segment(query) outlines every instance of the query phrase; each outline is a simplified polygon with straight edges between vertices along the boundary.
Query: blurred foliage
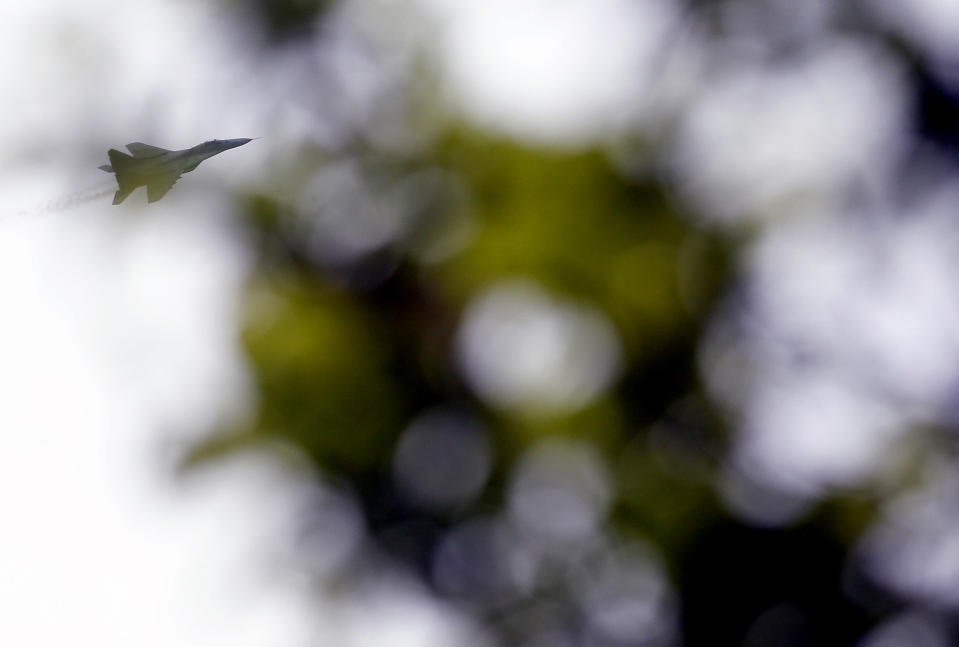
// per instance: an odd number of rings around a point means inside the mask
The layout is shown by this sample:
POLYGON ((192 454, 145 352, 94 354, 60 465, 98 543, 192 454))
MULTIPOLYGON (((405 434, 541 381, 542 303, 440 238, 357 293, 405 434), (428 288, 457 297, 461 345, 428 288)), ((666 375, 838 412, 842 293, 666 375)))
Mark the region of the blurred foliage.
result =
POLYGON ((563 154, 525 149, 510 143, 467 135, 454 137, 417 165, 398 165, 387 172, 403 177, 436 164, 469 187, 470 212, 477 224, 475 236, 462 251, 436 263, 420 263, 410 249, 379 250, 346 266, 329 266, 303 239, 285 228, 289 207, 262 196, 248 203, 248 219, 265 274, 250 286, 244 341, 256 369, 263 401, 256 427, 261 433, 280 434, 306 447, 325 468, 352 468, 376 464, 377 444, 388 444, 397 427, 424 405, 452 399, 483 408, 461 383, 452 361, 452 333, 462 309, 479 290, 501 279, 532 278, 559 294, 594 304, 612 318, 625 345, 628 365, 620 394, 567 416, 529 419, 490 411, 504 435, 517 438, 517 449, 543 433, 588 437, 613 451, 663 413, 670 403, 699 388, 691 365, 699 330, 721 288, 726 256, 721 240, 694 230, 672 210, 656 184, 630 182, 613 172, 601 153, 563 154), (350 284, 380 262, 372 283, 350 284), (638 388, 640 384, 665 379, 659 388, 638 388), (357 449, 336 449, 337 442, 357 449))
MULTIPOLYGON (((715 487, 728 431, 724 413, 711 403, 698 379, 697 349, 717 302, 734 285, 737 244, 682 212, 656 175, 625 177, 601 151, 567 152, 528 147, 453 125, 427 149, 405 154, 380 149, 359 137, 349 146, 327 151, 304 145, 298 165, 282 171, 279 194, 245 196, 242 223, 258 259, 247 290, 242 336, 259 400, 247 427, 227 429, 194 450, 193 461, 210 460, 240 445, 277 438, 301 448, 324 474, 334 476, 360 496, 370 532, 378 547, 409 565, 437 591, 430 565, 443 534, 462 521, 506 513, 512 473, 528 449, 549 438, 582 441, 596 448, 609 467, 612 495, 608 525, 613 536, 654 544, 679 590, 683 640, 690 645, 738 644, 752 620, 783 600, 796 600, 812 633, 796 644, 849 645, 869 626, 866 614, 839 594, 843 552, 875 512, 872 500, 854 496, 829 500, 798 527, 767 531, 731 521, 716 499, 715 487), (456 331, 471 300, 494 283, 518 278, 531 279, 555 297, 590 305, 610 318, 623 345, 623 369, 613 388, 578 410, 545 415, 494 407, 472 392, 456 364, 456 331), (438 511, 420 506, 395 488, 390 468, 397 440, 414 419, 437 406, 453 407, 483 422, 493 448, 494 462, 482 492, 463 506, 438 511), (339 164, 357 174, 365 196, 402 224, 401 233, 370 249, 340 258, 327 254, 311 228, 332 206, 303 200, 315 175, 339 164)), ((319 25, 328 2, 258 2, 270 38, 280 41, 304 35, 319 25)), ((487 620, 504 637, 524 634, 516 613, 488 614, 487 620)), ((568 595, 556 584, 529 596, 530 607, 568 595)), ((713 3, 691 2, 688 11, 713 16, 713 3)))
POLYGON ((375 466, 388 447, 399 424, 395 388, 386 374, 388 357, 368 316, 342 295, 304 281, 298 277, 280 277, 273 285, 251 287, 252 314, 245 328, 244 341, 256 369, 262 401, 255 427, 263 434, 278 434, 303 447, 324 467, 336 470, 363 470, 375 466))
POLYGON ((475 199, 475 215, 483 226, 469 248, 443 268, 440 279, 449 295, 463 301, 479 287, 502 277, 531 276, 557 291, 594 302, 612 315, 630 349, 639 355, 690 322, 680 299, 677 271, 678 257, 690 231, 668 206, 656 185, 632 185, 616 175, 599 152, 562 156, 523 149, 514 144, 479 141, 454 142, 448 153, 439 156, 466 179, 475 199))
MULTIPOLYGON (((434 201, 411 235, 345 263, 331 263, 292 225, 298 217, 287 201, 259 195, 246 202, 247 225, 260 265, 248 288, 243 338, 261 399, 250 428, 229 430, 196 450, 195 459, 212 457, 237 445, 278 437, 303 449, 325 473, 345 480, 363 499, 370 530, 383 548, 430 578, 430 558, 444 532, 459 520, 504 507, 513 467, 527 449, 546 437, 588 441, 607 457, 615 496, 611 520, 624 536, 656 543, 675 572, 684 547, 716 513, 709 480, 721 422, 704 413, 694 362, 699 333, 724 285, 729 253, 722 238, 694 228, 671 205, 656 182, 622 178, 601 153, 565 153, 536 150, 463 132, 453 134, 422 159, 369 164, 370 151, 356 155, 372 186, 391 186, 426 169, 441 169, 448 184, 465 187, 465 201, 434 201), (596 306, 611 318, 624 345, 625 367, 618 388, 581 409, 553 415, 535 415, 489 407, 464 384, 455 364, 455 330, 469 299, 498 280, 531 278, 558 295, 596 306), (419 413, 440 404, 467 410, 486 423, 497 459, 483 492, 467 507, 445 512, 420 509, 396 490, 389 473, 392 452, 401 432, 419 413), (423 237, 466 209, 475 233, 458 253, 427 263, 418 256, 423 237), (648 441, 657 424, 685 442, 660 451, 648 441)), ((507 635, 522 635, 523 621, 493 624, 507 635)), ((319 167, 344 161, 337 158, 316 158, 319 167)))
POLYGON ((308 38, 313 35, 322 22, 322 18, 326 11, 334 4, 329 0, 274 0, 265 2, 245 0, 238 0, 251 7, 258 17, 260 22, 264 27, 268 42, 278 44, 294 39, 308 38))

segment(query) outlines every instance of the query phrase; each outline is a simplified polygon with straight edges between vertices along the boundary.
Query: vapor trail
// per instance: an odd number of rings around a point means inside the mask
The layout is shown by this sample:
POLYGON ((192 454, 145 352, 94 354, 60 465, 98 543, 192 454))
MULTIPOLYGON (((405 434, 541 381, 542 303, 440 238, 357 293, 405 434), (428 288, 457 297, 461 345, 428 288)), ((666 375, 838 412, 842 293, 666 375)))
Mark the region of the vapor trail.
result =
POLYGON ((62 195, 54 199, 29 208, 18 209, 15 213, 17 215, 38 215, 49 213, 61 212, 112 194, 116 189, 116 183, 113 179, 101 181, 88 187, 62 195))

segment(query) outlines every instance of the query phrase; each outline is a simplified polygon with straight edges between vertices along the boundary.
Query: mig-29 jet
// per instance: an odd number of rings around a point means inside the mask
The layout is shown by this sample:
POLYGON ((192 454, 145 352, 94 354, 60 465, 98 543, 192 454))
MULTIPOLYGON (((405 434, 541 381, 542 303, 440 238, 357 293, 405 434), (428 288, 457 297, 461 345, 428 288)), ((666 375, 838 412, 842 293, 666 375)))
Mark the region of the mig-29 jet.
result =
POLYGON ((152 203, 161 199, 173 186, 182 174, 192 171, 203 161, 226 150, 249 143, 250 138, 233 139, 208 141, 188 149, 173 151, 138 142, 131 143, 126 146, 132 155, 113 149, 107 152, 111 164, 98 167, 107 172, 115 173, 118 185, 112 204, 119 205, 136 187, 147 186, 148 202, 152 203))

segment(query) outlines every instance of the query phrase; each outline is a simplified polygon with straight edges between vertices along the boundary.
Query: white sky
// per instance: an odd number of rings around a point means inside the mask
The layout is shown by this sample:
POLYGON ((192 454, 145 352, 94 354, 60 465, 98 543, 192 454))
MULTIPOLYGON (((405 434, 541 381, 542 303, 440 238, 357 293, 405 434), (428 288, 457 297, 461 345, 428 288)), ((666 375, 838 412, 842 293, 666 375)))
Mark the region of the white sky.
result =
POLYGON ((661 70, 652 69, 672 32, 676 14, 673 3, 656 0, 488 0, 484 2, 460 2, 456 0, 416 0, 439 27, 434 46, 452 105, 472 120, 489 129, 537 143, 567 146, 585 145, 616 133, 640 117, 639 108, 649 106, 650 77, 656 78, 654 92, 676 88, 677 78, 660 79, 661 70))
POLYGON ((821 38, 818 46, 804 55, 772 65, 738 59, 727 65, 718 64, 712 77, 702 85, 700 95, 682 120, 675 155, 677 178, 684 192, 705 216, 733 223, 746 219, 765 220, 835 200, 854 182, 870 181, 889 168, 900 153, 907 114, 906 87, 894 61, 875 45, 865 41, 821 38))
POLYGON ((922 51, 932 57, 948 63, 959 53, 959 3, 955 0, 912 0, 905 2, 894 0, 870 0, 869 4, 874 8, 888 27, 905 36, 922 51))

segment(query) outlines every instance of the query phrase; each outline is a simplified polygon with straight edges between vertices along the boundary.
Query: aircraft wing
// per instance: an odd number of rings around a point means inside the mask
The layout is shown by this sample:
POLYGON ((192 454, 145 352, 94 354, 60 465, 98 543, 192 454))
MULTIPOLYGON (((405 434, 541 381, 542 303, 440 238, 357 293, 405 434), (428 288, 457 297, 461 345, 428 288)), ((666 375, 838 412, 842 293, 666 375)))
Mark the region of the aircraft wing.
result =
POLYGON ((126 145, 135 158, 147 158, 156 157, 171 152, 166 149, 138 142, 133 142, 126 145))
POLYGON ((155 177, 147 184, 148 202, 152 203, 161 199, 174 185, 179 178, 179 174, 166 174, 155 177))

